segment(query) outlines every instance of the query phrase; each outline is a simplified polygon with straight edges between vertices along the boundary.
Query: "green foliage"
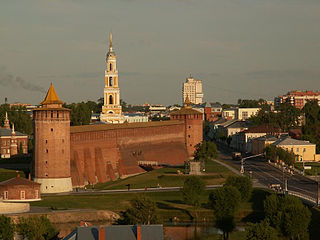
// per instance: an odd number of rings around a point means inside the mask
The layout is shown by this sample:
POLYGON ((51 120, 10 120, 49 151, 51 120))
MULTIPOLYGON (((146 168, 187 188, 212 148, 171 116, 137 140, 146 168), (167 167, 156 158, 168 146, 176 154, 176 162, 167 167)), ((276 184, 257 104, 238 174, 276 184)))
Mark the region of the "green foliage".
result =
POLYGON ((229 176, 226 181, 225 186, 232 186, 236 188, 240 192, 242 201, 246 201, 249 200, 250 197, 252 192, 252 182, 248 177, 244 176, 229 176))
POLYGON ((277 231, 272 227, 270 225, 268 220, 263 220, 262 222, 254 224, 250 223, 249 223, 247 228, 246 229, 246 240, 275 240, 279 239, 277 235, 277 231))
POLYGON ((223 231, 224 239, 228 239, 229 233, 233 231, 235 227, 235 223, 234 216, 240 205, 241 195, 239 191, 235 187, 229 186, 224 186, 217 189, 210 193, 209 198, 209 205, 213 210, 215 215, 216 221, 216 226, 223 231))
POLYGON ((194 155, 195 160, 199 161, 206 160, 210 158, 217 158, 218 156, 218 151, 217 147, 214 142, 208 141, 203 141, 203 142, 196 145, 195 147, 196 149, 194 155))
POLYGON ((29 135, 33 132, 32 120, 30 116, 27 112, 25 107, 18 107, 14 106, 10 108, 11 107, 7 104, 4 104, 0 105, 0 125, 3 126, 4 121, 5 117, 5 113, 7 112, 10 123, 15 125, 15 130, 29 135))
POLYGON ((6 217, 5 215, 0 215, 0 239, 11 240, 15 239, 14 238, 14 236, 15 226, 13 222, 12 222, 10 217, 6 217))
POLYGON ((302 139, 307 140, 317 145, 317 153, 320 153, 320 107, 317 102, 318 101, 310 101, 305 104, 303 111, 305 115, 305 123, 303 127, 302 128, 303 136, 302 134, 302 139))
POLYGON ((200 177, 196 176, 190 176, 189 178, 188 176, 184 182, 183 188, 181 190, 183 197, 183 198, 186 203, 195 207, 200 207, 200 198, 205 189, 205 184, 203 180, 200 177))
POLYGON ((304 206, 298 198, 290 196, 283 196, 271 195, 266 198, 264 205, 264 209, 265 215, 267 220, 270 221, 270 225, 278 230, 282 235, 291 239, 308 239, 308 227, 311 220, 311 214, 308 208, 304 206))
POLYGON ((281 128, 281 129, 286 131, 290 128, 295 127, 297 127, 299 123, 299 119, 301 115, 301 111, 297 108, 288 103, 283 103, 278 106, 277 111, 278 112, 274 112, 268 111, 264 109, 260 110, 257 115, 250 118, 251 122, 255 125, 258 125, 267 124, 273 127, 277 128, 281 128))
POLYGON ((293 166, 295 162, 296 156, 293 152, 289 152, 286 150, 280 147, 272 146, 274 145, 268 145, 265 149, 266 154, 266 158, 272 160, 272 161, 281 160, 286 164, 292 166, 293 166))
POLYGON ((68 105, 64 105, 64 107, 68 108, 71 110, 70 115, 71 125, 75 126, 80 125, 86 125, 90 123, 92 111, 89 107, 90 104, 89 104, 82 102, 80 103, 73 103, 68 105))
POLYGON ((268 105, 267 105, 265 100, 263 99, 256 100, 248 99, 238 99, 238 106, 241 108, 256 108, 261 107, 267 109, 268 109, 268 105))
POLYGON ((47 218, 43 216, 39 217, 33 216, 34 217, 23 218, 19 218, 19 222, 17 225, 17 231, 19 235, 21 235, 22 240, 23 239, 34 240, 47 240, 58 239, 57 237, 58 233, 56 229, 55 229, 47 218))
POLYGON ((126 211, 122 212, 122 217, 119 221, 120 224, 143 224, 147 225, 157 223, 158 219, 157 220, 156 207, 156 203, 148 197, 145 195, 137 195, 136 197, 130 200, 130 204, 131 206, 126 211))

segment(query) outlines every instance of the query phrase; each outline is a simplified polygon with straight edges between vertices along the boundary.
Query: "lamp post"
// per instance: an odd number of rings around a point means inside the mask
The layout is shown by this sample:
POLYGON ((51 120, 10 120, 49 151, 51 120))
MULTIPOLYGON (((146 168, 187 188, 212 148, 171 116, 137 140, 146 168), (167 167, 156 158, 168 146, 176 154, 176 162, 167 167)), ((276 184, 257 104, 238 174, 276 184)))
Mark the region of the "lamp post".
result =
POLYGON ((304 154, 306 149, 304 147, 303 151, 303 155, 302 159, 303 165, 303 175, 305 175, 305 171, 304 158, 304 154))

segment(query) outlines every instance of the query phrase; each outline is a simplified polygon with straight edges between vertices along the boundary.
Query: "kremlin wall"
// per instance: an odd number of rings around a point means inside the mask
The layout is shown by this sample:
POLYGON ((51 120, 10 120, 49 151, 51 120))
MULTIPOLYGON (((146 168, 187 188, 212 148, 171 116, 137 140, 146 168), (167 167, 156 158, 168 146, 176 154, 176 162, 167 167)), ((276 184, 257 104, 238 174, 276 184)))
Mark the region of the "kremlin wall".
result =
POLYGON ((184 108, 171 113, 171 120, 167 121, 132 123, 124 122, 120 100, 120 92, 116 56, 112 47, 112 37, 110 33, 110 44, 106 59, 104 98, 100 120, 105 124, 70 126, 70 110, 62 107, 63 102, 59 98, 52 84, 49 89, 45 98, 41 103, 40 107, 34 110, 33 114, 34 136, 34 155, 32 171, 34 181, 41 184, 40 189, 41 193, 47 193, 68 192, 77 187, 83 187, 88 184, 95 184, 99 182, 106 182, 145 172, 141 166, 150 165, 181 165, 192 157, 197 144, 201 142, 203 137, 202 124, 203 114, 191 108, 188 96, 184 108))

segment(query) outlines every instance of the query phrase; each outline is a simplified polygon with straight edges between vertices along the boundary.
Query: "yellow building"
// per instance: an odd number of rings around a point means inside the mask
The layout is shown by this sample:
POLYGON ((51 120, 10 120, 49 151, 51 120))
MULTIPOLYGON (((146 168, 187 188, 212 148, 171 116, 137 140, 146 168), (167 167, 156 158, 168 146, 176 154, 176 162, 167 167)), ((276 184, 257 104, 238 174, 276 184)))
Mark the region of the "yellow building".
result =
POLYGON ((287 151, 292 152, 297 156, 295 161, 320 161, 320 154, 316 154, 316 144, 311 143, 308 141, 298 140, 287 137, 288 138, 280 139, 272 144, 273 145, 280 147, 287 151))
POLYGON ((112 46, 112 32, 110 35, 110 41, 109 50, 107 54, 106 61, 105 79, 104 96, 104 104, 102 107, 102 112, 100 116, 100 121, 110 123, 123 123, 125 119, 122 113, 122 108, 120 104, 120 92, 118 76, 117 63, 117 59, 112 46))

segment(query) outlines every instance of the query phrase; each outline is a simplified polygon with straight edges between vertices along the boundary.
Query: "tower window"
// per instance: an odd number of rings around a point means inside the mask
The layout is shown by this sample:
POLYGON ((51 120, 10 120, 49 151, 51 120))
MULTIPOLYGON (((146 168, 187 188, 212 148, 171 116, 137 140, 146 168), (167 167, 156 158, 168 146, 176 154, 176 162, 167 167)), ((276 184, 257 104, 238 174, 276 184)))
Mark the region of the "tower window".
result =
POLYGON ((51 118, 53 118, 53 111, 51 111, 51 118))
POLYGON ((109 77, 109 86, 113 86, 113 77, 109 77))
POLYGON ((111 94, 109 97, 109 104, 113 104, 113 96, 111 94))
POLYGON ((111 62, 109 66, 110 66, 110 71, 113 71, 113 66, 111 62))
POLYGON ((53 132, 53 128, 51 128, 51 132, 53 132))

